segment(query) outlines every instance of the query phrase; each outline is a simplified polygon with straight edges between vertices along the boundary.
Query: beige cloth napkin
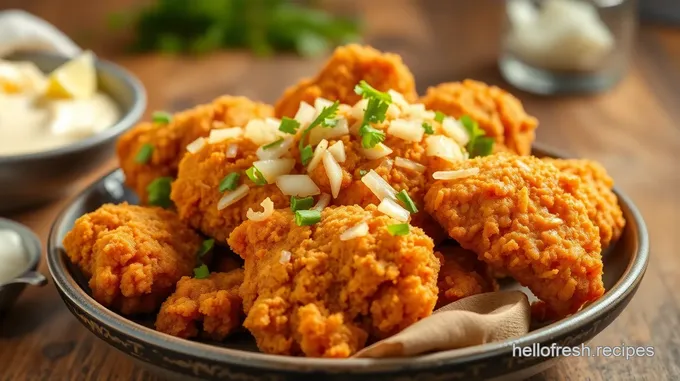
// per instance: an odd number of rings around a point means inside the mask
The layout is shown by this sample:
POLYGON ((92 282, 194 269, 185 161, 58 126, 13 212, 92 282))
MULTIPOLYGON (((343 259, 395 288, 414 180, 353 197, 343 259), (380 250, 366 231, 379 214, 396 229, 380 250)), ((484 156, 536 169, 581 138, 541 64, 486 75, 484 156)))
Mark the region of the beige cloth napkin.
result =
POLYGON ((530 322, 530 305, 526 295, 519 291, 503 291, 480 294, 468 297, 447 305, 435 311, 431 316, 416 323, 396 335, 373 344, 356 353, 353 357, 370 358, 393 357, 404 357, 477 345, 520 336, 528 333, 530 322))

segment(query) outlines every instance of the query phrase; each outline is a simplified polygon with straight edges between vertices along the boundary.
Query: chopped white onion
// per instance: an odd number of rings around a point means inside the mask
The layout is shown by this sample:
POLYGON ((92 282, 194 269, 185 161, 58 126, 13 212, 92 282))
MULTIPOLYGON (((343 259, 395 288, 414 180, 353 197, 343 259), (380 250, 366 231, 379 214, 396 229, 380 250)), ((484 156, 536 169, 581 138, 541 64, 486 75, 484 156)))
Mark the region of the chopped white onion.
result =
POLYGON ((286 250, 282 250, 280 256, 280 260, 278 261, 282 264, 289 263, 291 258, 292 254, 291 252, 286 250))
POLYGON ((361 180, 372 192, 381 201, 387 198, 396 199, 396 190, 387 183, 378 173, 373 170, 371 170, 363 176, 361 180))
POLYGON ((435 118, 435 113, 426 109, 424 104, 419 103, 413 104, 408 107, 408 113, 412 118, 417 119, 426 119, 430 120, 435 118))
POLYGON ((249 121, 245 128, 244 135, 247 138, 257 145, 264 145, 273 142, 279 138, 278 129, 278 125, 273 127, 273 124, 268 123, 263 120, 259 119, 254 119, 249 121))
POLYGON ((226 124, 222 121, 216 120, 211 123, 211 128, 214 129, 222 129, 226 127, 226 124))
POLYGON ((350 115, 354 118, 358 120, 363 120, 364 114, 368 104, 368 100, 366 99, 362 99, 353 106, 350 115))
POLYGON ((398 106, 403 109, 403 108, 408 107, 408 103, 402 94, 394 90, 390 89, 389 91, 388 89, 388 94, 391 96, 392 102, 398 106))
POLYGON ((366 236, 368 234, 369 230, 368 224, 366 222, 362 222, 345 230, 339 237, 341 241, 345 241, 360 237, 366 236))
POLYGON ((380 143, 371 148, 367 149, 361 148, 362 153, 367 159, 372 160, 381 158, 390 155, 393 151, 388 147, 382 143, 380 143))
POLYGON ((313 208, 310 209, 314 210, 321 211, 328 206, 331 200, 331 195, 327 194, 328 193, 323 193, 319 198, 319 199, 316 204, 313 208))
POLYGON ((398 204, 397 202, 390 198, 385 198, 379 203, 378 210, 383 213, 402 222, 408 221, 409 217, 409 212, 398 204))
POLYGON ((257 157, 261 160, 273 159, 277 159, 283 156, 287 153, 294 142, 293 136, 286 136, 281 143, 274 147, 264 148, 266 146, 260 146, 256 152, 257 157))
POLYGON ((287 174, 292 170, 295 165, 295 159, 289 158, 285 158, 281 159, 277 159, 265 160, 257 161, 253 162, 253 166, 263 175, 268 184, 272 184, 276 181, 279 176, 287 174))
POLYGON ((343 174, 342 169, 333 156, 330 152, 326 151, 323 155, 323 163, 325 170, 327 176, 329 181, 333 198, 337 198, 342 184, 343 174))
POLYGON ((452 139, 442 135, 430 135, 425 140, 427 145, 426 152, 426 156, 436 156, 451 162, 455 162, 464 159, 463 153, 460 146, 454 141, 452 139))
POLYGON ((222 197, 219 201, 217 207, 218 210, 222 210, 240 200, 246 196, 249 190, 248 185, 242 183, 239 187, 232 191, 228 191, 224 193, 222 197))
POLYGON ((445 134, 450 137, 454 139, 459 145, 464 146, 469 142, 469 138, 468 134, 465 130, 461 123, 453 118, 449 117, 445 117, 442 123, 442 127, 445 134))
POLYGON ((276 180, 276 184, 283 194, 289 196, 304 197, 316 195, 320 194, 320 189, 308 175, 294 174, 292 175, 281 175, 276 180))
POLYGON ((321 112, 323 109, 328 107, 332 105, 334 103, 333 102, 327 99, 320 97, 315 99, 314 106, 317 111, 317 112, 321 112))
POLYGON ((249 220, 256 221, 262 221, 269 217, 273 214, 274 208, 274 204, 272 200, 267 196, 260 204, 263 208, 263 212, 256 212, 251 208, 247 209, 246 216, 249 220))
POLYGON ((479 168, 471 168, 467 169, 457 170, 444 171, 440 171, 434 172, 432 176, 436 180, 450 180, 464 178, 476 175, 479 173, 479 168))
POLYGON ((234 128, 229 128, 215 129, 211 130, 208 140, 208 143, 213 144, 229 139, 234 138, 240 137, 244 132, 241 127, 232 127, 234 128))
POLYGON ((229 158, 234 158, 237 156, 238 150, 238 145, 235 143, 231 143, 233 144, 229 144, 226 151, 226 157, 229 158))
POLYGON ((206 144, 206 139, 202 137, 200 137, 190 143, 186 146, 187 151, 193 154, 194 154, 200 151, 206 144))
POLYGON ((309 142, 311 145, 315 145, 324 139, 328 140, 344 136, 349 134, 349 129, 347 119, 343 118, 338 118, 335 126, 331 127, 326 127, 320 126, 313 129, 311 131, 309 134, 309 142))
POLYGON ((297 122, 298 121, 303 128, 310 124, 316 116, 317 112, 315 108, 306 102, 301 101, 297 112, 294 118, 297 122))
POLYGON ((422 139, 424 134, 424 130, 421 122, 401 119, 397 119, 392 121, 387 129, 387 133, 391 135, 410 142, 420 142, 422 139))
POLYGON ((327 150, 328 146, 328 141, 324 139, 319 142, 319 143, 316 147, 312 158, 307 167, 307 171, 309 172, 313 171, 316 167, 321 161, 323 156, 323 153, 327 150))
POLYGON ((344 144, 342 140, 336 142, 327 149, 327 151, 331 153, 335 159, 336 161, 340 163, 345 162, 346 158, 346 154, 344 144))
POLYGON ((400 157, 396 157, 395 161, 395 165, 398 167, 409 169, 419 173, 421 173, 425 172, 426 168, 424 165, 418 163, 411 160, 400 157))
POLYGON ((281 120, 277 118, 269 117, 268 116, 265 120, 265 125, 266 123, 268 127, 271 128, 275 129, 277 132, 281 122, 281 120))
POLYGON ((399 117, 401 113, 401 109, 397 106, 394 104, 389 104, 389 105, 386 111, 386 117, 390 119, 395 119, 399 117))

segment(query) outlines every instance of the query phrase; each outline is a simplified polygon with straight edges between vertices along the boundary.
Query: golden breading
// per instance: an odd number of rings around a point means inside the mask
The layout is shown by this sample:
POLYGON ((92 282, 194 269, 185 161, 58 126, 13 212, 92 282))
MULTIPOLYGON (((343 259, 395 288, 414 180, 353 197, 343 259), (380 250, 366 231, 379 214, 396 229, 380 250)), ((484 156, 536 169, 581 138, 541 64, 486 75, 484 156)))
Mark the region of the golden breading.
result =
POLYGON ((545 160, 551 163, 563 172, 572 174, 577 176, 582 180, 583 186, 583 190, 587 197, 588 216, 599 229, 601 244, 603 249, 607 247, 619 238, 625 225, 625 220, 616 196, 612 191, 613 185, 613 180, 607 173, 603 166, 593 161, 584 159, 575 159, 567 160, 546 158, 545 160))
POLYGON ((65 237, 63 243, 66 252, 71 261, 80 267, 88 278, 93 297, 104 306, 119 310, 122 314, 146 313, 155 311, 171 292, 180 278, 191 273, 195 264, 197 251, 201 244, 201 237, 182 223, 174 213, 155 207, 141 207, 123 203, 118 205, 106 204, 95 211, 87 214, 76 220, 73 228, 65 237))
POLYGON ((512 95, 497 87, 487 85, 481 82, 470 80, 459 82, 444 83, 428 89, 426 95, 419 99, 429 110, 438 111, 458 119, 464 115, 468 115, 478 122, 479 126, 485 131, 487 136, 493 137, 496 141, 494 145, 494 151, 508 151, 523 155, 529 155, 535 136, 534 131, 538 124, 536 119, 526 113, 520 101, 512 95))
POLYGON ((498 284, 486 264, 478 259, 476 254, 461 247, 448 244, 435 253, 439 259, 441 264, 438 280, 439 298, 438 296, 437 308, 439 308, 466 297, 482 293, 497 291, 499 288, 498 284))
POLYGON ((403 94, 407 100, 413 101, 417 98, 414 77, 407 67, 403 63, 400 56, 382 52, 370 47, 353 44, 337 48, 320 72, 313 78, 303 80, 295 86, 288 88, 276 104, 275 108, 277 117, 294 117, 302 101, 312 104, 319 97, 352 105, 362 98, 354 92, 355 86, 363 79, 380 91, 394 90, 403 94))
POLYGON ((257 158, 255 154, 258 147, 247 138, 236 138, 213 144, 207 144, 197 153, 187 153, 180 164, 177 180, 172 184, 171 200, 175 203, 180 218, 191 226, 222 243, 226 243, 228 237, 232 230, 246 219, 247 209, 262 210, 260 203, 269 196, 277 209, 289 206, 289 198, 283 195, 275 184, 256 186, 243 172, 250 167, 257 158), (222 179, 231 172, 240 172, 240 184, 248 184, 250 188, 248 193, 244 198, 224 209, 218 211, 218 204, 223 194, 219 189, 219 185, 222 179), (227 158, 226 151, 229 144, 238 144, 238 150, 235 158, 227 158))
POLYGON ((163 304, 157 316, 155 326, 158 331, 182 338, 192 338, 201 336, 215 340, 221 341, 240 326, 243 315, 242 302, 237 290, 243 282, 244 274, 242 268, 226 273, 211 273, 209 277, 204 279, 198 279, 184 276, 177 284, 176 290, 163 304))
POLYGON ((397 221, 377 211, 376 207, 343 206, 324 209, 320 223, 310 226, 296 226, 291 210, 279 210, 262 222, 247 221, 233 231, 228 241, 234 251, 245 259, 245 279, 240 291, 247 316, 244 325, 255 336, 259 349, 267 353, 298 355, 302 354, 312 357, 348 357, 364 346, 368 338, 383 338, 394 334, 432 313, 437 297, 436 281, 440 264, 433 252, 433 242, 418 228, 412 227, 406 236, 392 236, 386 228, 397 221), (367 235, 343 241, 339 238, 344 231, 363 222, 368 223, 367 235))
POLYGON ((117 146, 117 154, 121 167, 126 175, 126 184, 136 191, 142 203, 147 202, 147 186, 155 179, 159 177, 175 177, 180 160, 186 152, 186 146, 197 138, 208 136, 211 129, 238 126, 245 126, 249 120, 256 118, 263 118, 273 115, 272 107, 265 104, 254 102, 244 97, 224 96, 216 99, 210 104, 200 105, 188 110, 174 114, 169 124, 165 125, 149 122, 142 122, 124 134, 119 140, 117 146), (146 163, 136 163, 136 157, 141 147, 148 143, 154 147, 150 160, 146 163))
POLYGON ((561 172, 554 166, 534 157, 525 157, 504 153, 459 162, 454 169, 478 168, 478 174, 456 180, 436 181, 430 187, 425 198, 426 209, 445 227, 451 237, 460 243, 462 247, 473 251, 494 269, 506 273, 528 288, 540 299, 545 301, 558 315, 563 316, 576 312, 586 303, 597 299, 603 294, 601 248, 597 227, 589 220, 586 206, 587 198, 578 177, 561 172))

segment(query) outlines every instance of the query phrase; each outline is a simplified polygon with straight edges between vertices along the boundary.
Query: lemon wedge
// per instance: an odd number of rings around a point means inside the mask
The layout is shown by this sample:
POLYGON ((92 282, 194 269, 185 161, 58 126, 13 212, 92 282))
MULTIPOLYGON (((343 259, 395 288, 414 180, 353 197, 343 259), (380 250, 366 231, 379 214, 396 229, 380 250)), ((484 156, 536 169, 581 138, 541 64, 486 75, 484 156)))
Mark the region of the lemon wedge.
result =
POLYGON ((87 51, 67 62, 53 71, 49 76, 45 95, 50 98, 89 98, 93 96, 97 87, 96 72, 94 64, 94 56, 92 52, 87 51))

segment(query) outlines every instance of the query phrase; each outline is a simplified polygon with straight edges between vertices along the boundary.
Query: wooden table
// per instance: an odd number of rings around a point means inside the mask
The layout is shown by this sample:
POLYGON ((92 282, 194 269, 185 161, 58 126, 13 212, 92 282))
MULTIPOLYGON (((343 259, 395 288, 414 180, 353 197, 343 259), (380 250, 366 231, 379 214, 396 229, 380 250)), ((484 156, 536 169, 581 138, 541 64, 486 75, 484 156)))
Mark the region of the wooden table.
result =
MULTIPOLYGON (((620 188, 634 199, 648 223, 653 251, 647 274, 635 298, 618 319, 590 344, 655 346, 655 356, 651 358, 568 358, 532 380, 675 379, 680 373, 680 238, 679 157, 680 146, 680 31, 644 25, 637 37, 636 50, 629 74, 615 89, 601 95, 545 98, 515 91, 528 111, 541 120, 537 140, 579 156, 597 159, 606 166, 620 188)), ((507 87, 498 74, 495 63, 501 10, 498 1, 424 1, 392 0, 389 7, 380 1, 367 2, 360 8, 368 21, 367 40, 379 48, 400 52, 416 76, 421 94, 431 84, 465 78, 474 78, 507 87)), ((128 357, 94 337, 69 313, 52 284, 40 289, 28 288, 11 314, 0 323, 0 380, 156 380, 128 357)), ((306 61, 288 55, 260 61, 245 53, 218 53, 202 59, 178 58, 150 55, 132 57, 108 54, 104 56, 120 63, 138 76, 147 87, 150 109, 179 110, 226 93, 239 94, 273 102, 285 87, 303 76, 313 74, 322 61, 306 61)), ((23 6, 75 34, 73 20, 79 20, 90 13, 100 15, 122 5, 114 1, 69 0, 60 2, 8 0, 11 6, 23 6)), ((45 243, 52 220, 69 200, 60 200, 39 209, 9 216, 34 228, 45 243)), ((116 166, 113 157, 109 164, 82 181, 83 186, 116 166)), ((97 24, 94 15, 82 23, 97 24)))

